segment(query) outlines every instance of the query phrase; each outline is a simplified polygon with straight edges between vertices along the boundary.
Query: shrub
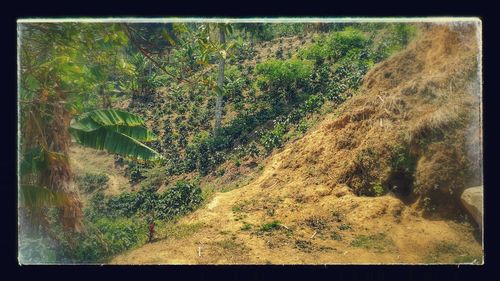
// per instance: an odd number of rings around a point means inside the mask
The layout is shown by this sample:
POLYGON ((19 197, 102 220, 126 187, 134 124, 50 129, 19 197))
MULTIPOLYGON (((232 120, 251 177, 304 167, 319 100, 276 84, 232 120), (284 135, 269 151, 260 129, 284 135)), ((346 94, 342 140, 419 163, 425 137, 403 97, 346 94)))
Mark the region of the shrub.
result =
POLYGON ((281 23, 279 24, 271 24, 271 29, 274 35, 275 36, 279 37, 290 36, 302 35, 304 32, 304 24, 302 23, 281 23))
POLYGON ((327 40, 332 54, 332 59, 336 60, 346 55, 349 51, 353 52, 353 51, 362 49, 368 46, 369 42, 369 38, 360 31, 353 28, 349 27, 342 31, 333 33, 327 40))
POLYGON ((135 184, 139 182, 144 179, 145 179, 145 176, 143 175, 144 167, 141 167, 141 165, 133 161, 129 162, 128 165, 126 175, 130 178, 130 182, 133 184, 135 184))
POLYGON ((175 216, 184 214, 191 211, 196 207, 202 202, 202 193, 200 187, 191 183, 183 181, 178 181, 175 185, 160 195, 154 207, 154 212, 157 218, 162 219, 170 219, 175 216))
POLYGON ((252 44, 248 44, 250 43, 244 41, 242 38, 238 38, 235 43, 234 50, 234 59, 239 62, 241 63, 245 60, 250 59, 255 55, 256 51, 252 44))
POLYGON ((273 100, 274 99, 283 100, 288 102, 294 99, 297 94, 297 91, 305 85, 308 77, 309 77, 312 71, 312 65, 311 61, 306 61, 295 59, 283 60, 285 61, 275 60, 270 60, 257 65, 256 68, 256 73, 258 74, 257 81, 257 85, 260 89, 269 93, 269 99, 273 100))
POLYGON ((106 174, 94 173, 87 173, 82 176, 83 175, 78 175, 76 178, 78 185, 83 192, 88 193, 89 193, 106 188, 109 180, 109 178, 106 174))
POLYGON ((301 111, 302 110, 306 113, 310 113, 318 111, 321 106, 323 105, 324 101, 320 96, 316 95, 312 95, 308 97, 308 98, 305 102, 301 107, 301 111))
POLYGON ((298 54, 299 58, 308 60, 312 60, 316 62, 317 64, 321 64, 322 63, 329 57, 330 51, 327 45, 322 43, 323 42, 318 42, 311 45, 310 46, 299 50, 298 54))
POLYGON ((206 175, 210 171, 217 165, 221 163, 225 160, 224 155, 219 151, 231 146, 231 135, 224 131, 216 136, 211 136, 206 132, 202 132, 196 135, 192 142, 186 147, 185 167, 185 171, 198 170, 202 175, 206 175))
POLYGON ((408 149, 401 145, 394 147, 392 154, 391 161, 391 172, 387 181, 388 188, 394 192, 399 195, 406 196, 410 194, 413 190, 413 185, 415 177, 415 173, 417 162, 417 157, 408 151, 408 149))
POLYGON ((416 34, 416 27, 412 25, 401 23, 394 25, 394 37, 398 42, 399 40, 400 45, 404 46, 408 44, 411 38, 415 36, 416 34))
POLYGON ((275 230, 279 229, 281 224, 280 221, 275 220, 275 221, 270 222, 262 224, 259 229, 259 232, 271 232, 275 230))
POLYGON ((378 182, 374 184, 372 188, 373 192, 375 196, 381 196, 385 193, 385 189, 384 188, 380 182, 378 182))
POLYGON ((89 219, 96 221, 102 217, 113 218, 117 218, 122 217, 131 218, 137 215, 152 215, 159 219, 170 219, 177 215, 181 215, 192 210, 201 203, 202 199, 201 192, 201 188, 197 185, 188 182, 178 181, 174 186, 159 194, 157 192, 158 188, 154 186, 144 187, 138 192, 128 192, 112 197, 106 197, 101 193, 97 193, 90 199, 89 206, 85 211, 89 219))
POLYGON ((279 123, 278 123, 274 126, 273 130, 263 132, 261 136, 260 141, 268 153, 270 153, 274 148, 278 148, 281 147, 284 141, 284 137, 286 132, 286 128, 283 124, 279 123))
POLYGON ((145 242, 147 238, 147 226, 145 222, 141 220, 135 220, 122 218, 116 219, 101 218, 93 224, 87 226, 87 231, 83 234, 73 234, 72 239, 78 241, 74 247, 66 248, 64 256, 68 256, 79 262, 93 262, 100 261, 109 256, 132 248, 145 242))
POLYGON ((228 67, 228 68, 225 74, 225 78, 224 89, 225 96, 228 101, 232 101, 232 103, 237 103, 243 100, 243 96, 242 91, 245 84, 244 76, 242 74, 239 70, 233 67, 228 67))
POLYGON ((161 194, 157 193, 158 188, 153 186, 143 188, 138 192, 125 193, 111 197, 105 197, 102 192, 95 193, 89 201, 89 205, 85 210, 85 214, 88 219, 85 233, 68 233, 60 230, 59 240, 61 256, 71 261, 86 262, 94 262, 144 243, 147 238, 147 222, 140 217, 151 215, 157 219, 171 219, 175 216, 184 214, 195 209, 202 202, 202 193, 200 187, 191 183, 180 181, 161 194))

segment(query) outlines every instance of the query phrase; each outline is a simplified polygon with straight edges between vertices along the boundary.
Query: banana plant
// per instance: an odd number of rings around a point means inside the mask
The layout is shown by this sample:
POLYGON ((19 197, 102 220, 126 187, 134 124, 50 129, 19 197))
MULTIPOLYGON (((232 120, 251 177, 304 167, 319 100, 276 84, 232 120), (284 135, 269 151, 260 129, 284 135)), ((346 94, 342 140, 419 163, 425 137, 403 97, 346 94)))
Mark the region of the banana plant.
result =
POLYGON ((84 146, 106 151, 141 161, 154 161, 162 159, 161 155, 150 147, 146 146, 143 142, 150 142, 156 140, 156 136, 149 130, 145 126, 144 120, 140 117, 134 114, 125 111, 113 109, 100 109, 85 113, 73 119, 70 125, 69 130, 76 142, 84 146))

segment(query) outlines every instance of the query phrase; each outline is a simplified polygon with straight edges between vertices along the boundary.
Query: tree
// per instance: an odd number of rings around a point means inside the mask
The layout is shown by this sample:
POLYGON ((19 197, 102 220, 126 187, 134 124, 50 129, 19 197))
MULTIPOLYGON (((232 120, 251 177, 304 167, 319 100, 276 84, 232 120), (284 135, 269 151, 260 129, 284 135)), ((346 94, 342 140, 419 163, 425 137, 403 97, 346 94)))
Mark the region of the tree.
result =
POLYGON ((104 148, 111 152, 127 154, 133 157, 149 159, 148 155, 154 154, 133 137, 146 136, 143 140, 153 137, 143 128, 138 127, 143 124, 136 116, 124 113, 116 113, 120 118, 112 118, 114 111, 89 112, 72 121, 74 116, 89 106, 82 101, 87 97, 103 95, 103 88, 109 78, 124 73, 130 73, 130 67, 120 55, 121 49, 128 41, 126 36, 117 25, 62 23, 64 24, 21 24, 18 31, 21 39, 20 50, 20 137, 20 206, 29 217, 34 218, 47 229, 49 225, 44 216, 44 206, 55 205, 60 209, 59 216, 66 230, 82 231, 82 208, 78 192, 73 181, 73 175, 68 158, 71 134, 82 144, 100 149, 104 148), (121 137, 130 139, 117 141, 121 137))
MULTIPOLYGON (((216 132, 220 129, 221 125, 223 105, 222 106, 223 101, 224 89, 224 73, 226 53, 221 51, 221 55, 219 59, 217 86, 218 89, 216 97, 215 114, 215 120, 214 131, 216 132)), ((219 43, 223 48, 225 44, 225 29, 223 25, 219 25, 218 29, 219 33, 219 43)))

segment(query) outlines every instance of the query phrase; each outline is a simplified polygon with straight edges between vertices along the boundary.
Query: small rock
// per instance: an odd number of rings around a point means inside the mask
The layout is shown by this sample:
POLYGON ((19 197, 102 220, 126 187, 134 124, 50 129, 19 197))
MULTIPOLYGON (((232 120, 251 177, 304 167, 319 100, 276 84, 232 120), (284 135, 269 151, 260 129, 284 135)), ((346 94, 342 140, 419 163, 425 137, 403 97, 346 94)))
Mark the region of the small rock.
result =
POLYGON ((483 216, 483 186, 476 186, 478 187, 473 187, 465 189, 461 196, 461 201, 463 205, 471 215, 477 223, 482 231, 483 225, 482 226, 483 216))

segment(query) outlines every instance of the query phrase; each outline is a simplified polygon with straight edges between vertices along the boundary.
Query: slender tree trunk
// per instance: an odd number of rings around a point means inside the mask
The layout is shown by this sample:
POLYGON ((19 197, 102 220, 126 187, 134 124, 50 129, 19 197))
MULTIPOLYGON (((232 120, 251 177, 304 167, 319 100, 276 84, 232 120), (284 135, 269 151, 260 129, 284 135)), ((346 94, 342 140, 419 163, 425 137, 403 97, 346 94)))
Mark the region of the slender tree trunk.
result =
POLYGON ((104 85, 101 85, 99 89, 99 93, 101 96, 103 104, 102 108, 111 108, 111 101, 109 95, 106 95, 105 91, 104 90, 104 85))
MULTIPOLYGON (((222 56, 219 63, 218 72, 218 76, 217 85, 220 90, 221 91, 217 92, 215 109, 215 120, 214 133, 215 133, 219 130, 221 126, 223 103, 223 98, 224 76, 225 60, 222 56)), ((221 45, 225 45, 225 35, 224 31, 220 26, 219 29, 219 40, 221 45)))

